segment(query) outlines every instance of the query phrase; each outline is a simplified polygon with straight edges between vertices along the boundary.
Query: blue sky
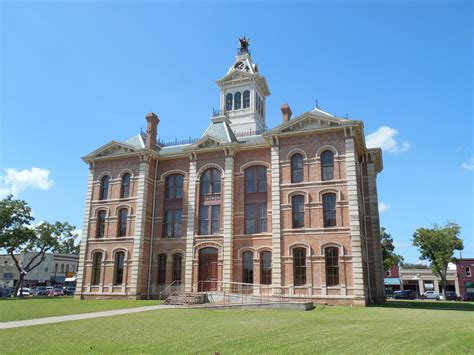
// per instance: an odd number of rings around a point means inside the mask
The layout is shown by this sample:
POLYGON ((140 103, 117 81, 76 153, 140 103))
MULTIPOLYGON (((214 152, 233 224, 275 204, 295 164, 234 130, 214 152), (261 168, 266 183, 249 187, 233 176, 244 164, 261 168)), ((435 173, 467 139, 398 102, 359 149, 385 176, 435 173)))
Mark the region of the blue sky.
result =
POLYGON ((267 124, 271 127, 281 122, 280 104, 290 103, 294 116, 314 108, 316 98, 322 110, 364 121, 366 134, 384 146, 384 168, 378 179, 379 202, 384 206, 381 221, 395 239, 397 250, 410 262, 418 262, 418 252, 410 244, 415 228, 451 220, 461 225, 465 248, 463 256, 474 257, 473 210, 473 94, 472 90, 473 32, 472 6, 469 1, 369 2, 354 1, 318 2, 147 2, 77 1, 24 2, 3 1, 0 6, 1 45, 0 146, 0 192, 14 191, 29 202, 37 220, 66 220, 82 228, 87 167, 79 158, 113 139, 126 139, 145 127, 145 114, 152 110, 160 116, 159 137, 165 141, 201 135, 208 125, 212 110, 219 105, 218 89, 214 81, 224 75, 234 60, 239 36, 250 37, 253 58, 268 81, 272 94, 267 101, 267 124))

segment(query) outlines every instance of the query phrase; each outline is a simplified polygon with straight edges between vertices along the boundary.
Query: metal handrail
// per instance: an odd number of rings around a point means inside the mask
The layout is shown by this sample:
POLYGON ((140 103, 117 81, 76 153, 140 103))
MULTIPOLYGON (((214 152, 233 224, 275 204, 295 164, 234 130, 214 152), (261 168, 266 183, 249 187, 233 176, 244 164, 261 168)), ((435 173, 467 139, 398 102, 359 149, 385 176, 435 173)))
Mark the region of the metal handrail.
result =
POLYGON ((168 289, 168 294, 170 295, 171 293, 169 291, 173 285, 177 286, 181 286, 182 288, 182 284, 180 280, 175 280, 159 293, 159 299, 162 300, 162 296, 168 289))

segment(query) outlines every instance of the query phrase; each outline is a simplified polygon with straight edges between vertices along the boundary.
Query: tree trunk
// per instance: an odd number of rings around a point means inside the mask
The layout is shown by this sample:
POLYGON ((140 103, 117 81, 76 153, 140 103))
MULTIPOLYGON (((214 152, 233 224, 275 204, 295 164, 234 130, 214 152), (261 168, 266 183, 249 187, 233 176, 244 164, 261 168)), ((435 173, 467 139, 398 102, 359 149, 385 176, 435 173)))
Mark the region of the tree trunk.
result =
POLYGON ((442 295, 442 300, 445 301, 446 301, 446 293, 445 295, 446 289, 445 291, 447 282, 445 278, 441 278, 442 295))
MULTIPOLYGON (((21 271, 20 274, 19 279, 18 281, 15 288, 14 297, 18 297, 18 289, 19 291, 22 287, 22 286, 24 279, 24 275, 21 271)), ((19 295, 22 296, 22 295, 23 294, 19 295)))

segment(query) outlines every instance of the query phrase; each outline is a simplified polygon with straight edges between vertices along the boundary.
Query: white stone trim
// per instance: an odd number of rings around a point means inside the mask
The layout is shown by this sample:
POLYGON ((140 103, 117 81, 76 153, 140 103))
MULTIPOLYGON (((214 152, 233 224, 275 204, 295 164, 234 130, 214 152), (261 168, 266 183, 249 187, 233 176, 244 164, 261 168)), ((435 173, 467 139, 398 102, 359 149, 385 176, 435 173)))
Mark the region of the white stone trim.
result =
POLYGON ((130 285, 131 287, 131 293, 139 297, 140 289, 139 291, 140 283, 140 269, 142 268, 143 258, 143 244, 145 235, 144 234, 146 219, 146 202, 148 186, 147 180, 149 169, 149 164, 147 160, 140 162, 138 178, 139 177, 138 185, 136 210, 135 214, 136 216, 134 237, 132 258, 131 277, 130 285))
POLYGON ((345 140, 346 162, 346 170, 348 185, 349 217, 351 239, 353 280, 354 290, 354 298, 360 300, 365 299, 365 283, 363 271, 363 266, 362 245, 360 231, 359 206, 359 200, 357 184, 356 157, 354 138, 348 138, 345 140))
POLYGON ((281 279, 282 268, 281 261, 281 220, 280 205, 281 201, 280 188, 280 155, 279 146, 271 146, 271 199, 272 221, 272 286, 282 286, 281 279))
POLYGON ((233 209, 234 205, 233 200, 233 183, 234 161, 233 156, 227 156, 225 159, 224 182, 223 221, 223 282, 232 282, 233 251, 233 209))
MULTIPOLYGON (((88 240, 89 223, 91 210, 92 192, 93 185, 94 181, 94 169, 89 169, 87 188, 85 200, 84 218, 80 248, 80 253, 77 268, 76 290, 81 297, 83 293, 83 281, 87 248, 88 240)), ((89 284, 90 286, 90 279, 89 284)))
POLYGON ((193 253, 194 239, 195 211, 196 213, 195 205, 196 191, 197 169, 197 161, 190 161, 189 172, 188 194, 187 205, 187 217, 188 215, 187 224, 186 244, 185 263, 185 277, 184 281, 185 287, 186 292, 192 292, 193 266, 193 253))

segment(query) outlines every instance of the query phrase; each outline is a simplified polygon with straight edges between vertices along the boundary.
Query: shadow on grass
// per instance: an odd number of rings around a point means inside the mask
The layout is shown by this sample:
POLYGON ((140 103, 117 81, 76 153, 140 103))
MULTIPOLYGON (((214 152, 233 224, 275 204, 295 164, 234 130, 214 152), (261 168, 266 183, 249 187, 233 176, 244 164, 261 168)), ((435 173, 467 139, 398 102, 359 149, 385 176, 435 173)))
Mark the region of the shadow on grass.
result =
POLYGON ((474 303, 469 302, 441 301, 412 300, 389 300, 385 303, 381 304, 375 304, 370 306, 373 307, 389 308, 410 309, 417 309, 436 310, 459 311, 469 311, 474 312, 474 303))

